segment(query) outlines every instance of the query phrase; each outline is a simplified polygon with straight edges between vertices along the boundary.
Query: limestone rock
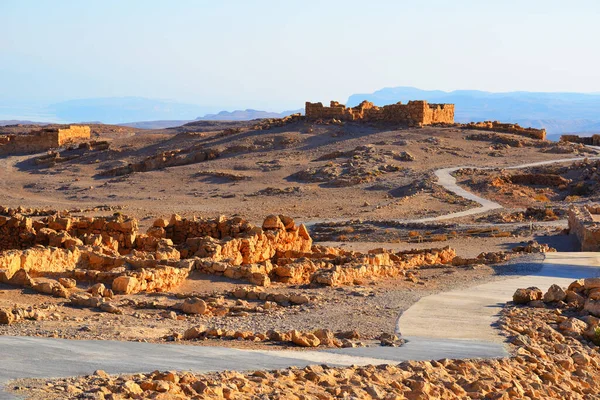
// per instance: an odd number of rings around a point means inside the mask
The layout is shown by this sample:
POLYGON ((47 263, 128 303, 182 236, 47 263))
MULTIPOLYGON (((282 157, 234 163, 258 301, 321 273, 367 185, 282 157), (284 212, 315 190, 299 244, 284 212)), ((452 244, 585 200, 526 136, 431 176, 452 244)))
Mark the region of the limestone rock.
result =
POLYGON ((112 281, 112 289, 115 293, 119 293, 130 294, 136 292, 139 283, 136 277, 130 276, 121 276, 112 281))
POLYGON ((15 321, 15 317, 14 315, 10 310, 0 309, 0 324, 9 325, 15 321))
POLYGON ((76 280, 75 279, 67 278, 59 278, 59 283, 64 287, 68 289, 75 288, 77 284, 76 280))
POLYGON ((535 287, 531 287, 524 289, 517 289, 513 296, 513 302, 516 304, 526 304, 531 301, 538 300, 542 300, 542 292, 539 288, 535 287))
POLYGON ((275 230, 280 229, 285 230, 285 226, 284 224, 279 217, 279 216, 274 215, 270 215, 265 218, 265 219, 262 226, 263 230, 275 230))
POLYGON ((183 339, 186 340, 191 340, 196 339, 200 337, 206 332, 206 328, 203 324, 199 326, 193 327, 186 330, 183 335, 183 339))
POLYGON ((584 307, 583 309, 593 315, 593 316, 600 317, 600 301, 598 301, 587 299, 585 302, 584 307))
POLYGON ((184 313, 189 314, 205 314, 207 310, 207 306, 205 301, 201 299, 197 298, 189 298, 191 299, 186 299, 182 305, 181 309, 184 313))
POLYGON ((304 295, 292 295, 289 297, 289 301, 294 304, 298 304, 299 305, 308 303, 310 300, 308 296, 304 295))
POLYGON ((306 333, 304 334, 298 331, 294 330, 291 334, 291 338, 293 343, 299 346, 304 347, 319 347, 320 341, 314 334, 310 333, 306 333))
POLYGON ((547 303, 550 302, 564 301, 566 297, 566 292, 559 286, 555 284, 554 283, 544 295, 543 297, 543 301, 547 303))
POLYGON ((561 323, 559 326, 560 330, 568 334, 576 335, 580 335, 587 330, 588 326, 585 322, 580 320, 576 318, 569 318, 561 323))

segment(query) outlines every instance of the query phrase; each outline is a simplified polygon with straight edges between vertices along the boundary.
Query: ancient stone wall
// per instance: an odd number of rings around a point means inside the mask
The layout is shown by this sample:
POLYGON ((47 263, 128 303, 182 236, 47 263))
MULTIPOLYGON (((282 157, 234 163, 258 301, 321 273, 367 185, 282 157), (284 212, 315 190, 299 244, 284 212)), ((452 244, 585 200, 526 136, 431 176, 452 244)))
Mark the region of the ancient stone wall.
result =
POLYGON ((0 136, 0 155, 19 154, 33 153, 46 151, 78 140, 89 140, 91 131, 89 126, 78 126, 74 125, 66 127, 51 127, 29 132, 28 134, 13 134, 0 136))
POLYGON ((568 214, 569 230, 571 234, 576 236, 581 246, 581 251, 600 251, 600 204, 595 205, 579 206, 573 206, 569 209, 568 214))
POLYGON ((18 215, 12 217, 0 216, 0 250, 24 249, 37 245, 60 247, 66 247, 72 244, 102 244, 122 253, 128 253, 134 248, 138 234, 137 220, 119 214, 111 217, 62 217, 55 215, 40 219, 34 219, 18 215))
POLYGON ((600 146, 600 134, 596 134, 588 137, 586 137, 575 135, 562 135, 560 139, 561 142, 580 143, 586 145, 600 146))
POLYGON ((330 106, 326 107, 321 103, 314 103, 306 102, 305 109, 305 114, 307 119, 336 119, 346 121, 380 121, 392 123, 400 123, 412 125, 428 125, 438 123, 454 123, 454 104, 430 104, 426 101, 410 101, 406 104, 398 103, 381 107, 375 106, 372 102, 364 101, 357 106, 352 108, 346 106, 335 101, 331 101, 330 106))
POLYGON ((529 137, 534 139, 545 140, 546 138, 546 129, 524 128, 517 124, 501 123, 497 121, 485 121, 483 122, 473 122, 462 125, 462 128, 467 129, 485 130, 508 133, 529 137))
POLYGON ((159 219, 148 232, 150 236, 171 238, 176 245, 180 245, 181 257, 186 258, 193 257, 208 258, 214 261, 226 260, 233 265, 252 264, 268 260, 275 256, 276 252, 290 250, 308 252, 312 246, 312 240, 304 224, 297 227, 292 219, 284 216, 269 216, 265 220, 261 229, 240 218, 229 218, 223 217, 212 219, 195 218, 191 219, 183 219, 175 215, 168 221, 159 219))

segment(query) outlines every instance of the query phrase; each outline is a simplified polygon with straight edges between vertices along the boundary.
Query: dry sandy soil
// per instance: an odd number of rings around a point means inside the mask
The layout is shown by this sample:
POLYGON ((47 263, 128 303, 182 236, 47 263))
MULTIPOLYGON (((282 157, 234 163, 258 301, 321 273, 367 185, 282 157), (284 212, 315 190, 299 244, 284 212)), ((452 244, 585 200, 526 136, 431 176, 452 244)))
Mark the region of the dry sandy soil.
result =
POLYGON ((32 206, 65 209, 103 204, 126 206, 126 213, 149 222, 156 217, 172 214, 213 216, 238 214, 258 224, 268 214, 284 214, 302 222, 342 218, 399 219, 427 217, 465 209, 473 205, 437 187, 431 173, 438 168, 456 166, 477 166, 498 167, 568 157, 579 153, 582 149, 572 148, 569 154, 555 154, 553 145, 515 137, 527 145, 520 147, 498 148, 494 138, 465 140, 478 132, 447 128, 415 128, 393 129, 348 123, 343 125, 315 125, 305 122, 295 123, 266 130, 243 129, 215 130, 222 126, 207 123, 157 131, 127 130, 122 136, 98 130, 98 138, 111 141, 110 150, 87 152, 74 159, 47 168, 34 164, 35 156, 27 155, 0 159, 0 204, 7 206, 32 206), (125 166, 172 150, 193 151, 217 151, 220 155, 215 159, 177 167, 161 168, 119 176, 101 175, 112 169, 125 166))
MULTIPOLYGON (((62 150, 65 161, 49 165, 35 162, 40 155, 23 155, 0 158, 0 206, 80 210, 108 204, 106 210, 72 211, 78 215, 109 215, 116 210, 139 219, 142 230, 150 227, 155 219, 176 213, 185 217, 241 216, 259 225, 268 214, 289 215, 299 222, 306 222, 313 237, 322 244, 364 252, 381 247, 396 250, 452 246, 462 258, 472 258, 485 251, 506 251, 531 239, 570 251, 572 242, 563 235, 564 217, 558 209, 555 218, 520 216, 531 203, 532 198, 502 197, 486 186, 496 172, 458 173, 459 182, 506 205, 509 209, 427 226, 404 226, 395 220, 437 216, 477 206, 437 186, 433 171, 446 167, 503 167, 525 163, 587 155, 591 153, 581 146, 551 144, 506 134, 500 138, 511 138, 512 147, 495 135, 447 127, 395 128, 354 124, 314 124, 302 121, 269 129, 257 129, 257 123, 232 123, 198 122, 183 127, 154 131, 93 126, 96 139, 110 141, 110 149, 96 151, 62 150), (171 167, 173 159, 196 160, 171 167), (525 224, 493 227, 506 221, 525 224), (533 221, 545 223, 536 226, 526 224, 533 221), (212 156, 193 158, 198 153, 212 156), (139 170, 127 174, 127 167, 139 170)), ((303 305, 283 304, 264 310, 261 303, 241 303, 230 296, 230 292, 249 283, 195 273, 186 282, 171 292, 115 296, 123 314, 112 314, 68 306, 63 299, 42 295, 29 289, 0 284, 0 307, 33 307, 43 315, 37 320, 27 320, 11 325, 0 325, 0 335, 25 335, 82 339, 111 339, 161 342, 174 340, 188 328, 199 325, 237 331, 265 332, 272 329, 309 331, 323 327, 336 331, 357 331, 360 341, 372 346, 380 333, 393 333, 397 316, 420 298, 433 293, 489 281, 507 273, 520 274, 527 258, 516 258, 505 264, 482 263, 463 267, 444 265, 412 270, 395 278, 367 279, 354 285, 335 287, 274 284, 266 289, 267 293, 304 294, 311 300, 303 305), (242 306, 249 309, 234 316, 184 315, 175 307, 192 294, 242 306)), ((223 340, 184 341, 193 345, 218 345, 275 348, 289 344, 223 340)), ((565 209, 564 198, 555 197, 541 203, 565 209)))

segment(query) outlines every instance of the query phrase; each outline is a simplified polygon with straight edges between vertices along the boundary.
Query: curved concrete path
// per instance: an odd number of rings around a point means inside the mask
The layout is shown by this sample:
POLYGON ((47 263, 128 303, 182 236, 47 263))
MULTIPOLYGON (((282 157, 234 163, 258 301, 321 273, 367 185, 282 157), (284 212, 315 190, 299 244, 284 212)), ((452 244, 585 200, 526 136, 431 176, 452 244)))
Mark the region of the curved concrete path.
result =
POLYGON ((516 289, 535 286, 545 292, 553 283, 565 287, 575 279, 600 276, 600 253, 582 253, 546 253, 545 259, 538 270, 529 275, 495 281, 469 288, 441 293, 424 297, 403 313, 397 322, 397 330, 408 336, 415 336, 432 338, 471 339, 480 341, 502 343, 503 339, 493 327, 505 302, 509 301, 516 289))
POLYGON ((496 209, 504 208, 500 204, 476 195, 466 190, 458 185, 451 173, 463 168, 470 168, 483 170, 487 170, 499 168, 506 169, 522 169, 532 167, 562 163, 580 161, 587 159, 592 160, 600 159, 600 157, 578 157, 563 159, 535 162, 515 166, 503 167, 453 167, 436 170, 435 174, 438 179, 438 185, 451 192, 466 199, 476 202, 481 206, 479 207, 435 217, 429 217, 406 222, 433 222, 473 215, 482 213, 496 209))

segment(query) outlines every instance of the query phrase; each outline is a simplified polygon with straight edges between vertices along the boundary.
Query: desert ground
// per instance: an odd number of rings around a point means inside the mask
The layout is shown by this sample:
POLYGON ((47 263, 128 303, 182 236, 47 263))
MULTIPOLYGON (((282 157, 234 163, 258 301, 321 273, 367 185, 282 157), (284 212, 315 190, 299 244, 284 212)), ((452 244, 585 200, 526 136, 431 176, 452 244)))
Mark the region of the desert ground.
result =
MULTIPOLYGON (((198 121, 177 128, 149 130, 92 124, 93 141, 85 146, 67 146, 48 153, 0 156, 0 273, 0 336, 138 342, 183 346, 225 347, 251 351, 334 351, 345 349, 372 351, 403 348, 411 339, 402 336, 402 316, 423 299, 536 274, 548 253, 580 251, 579 242, 568 232, 567 215, 570 206, 598 201, 600 151, 580 144, 548 142, 514 134, 449 126, 408 127, 294 118, 243 122, 198 121), (437 170, 457 168, 450 176, 474 198, 465 198, 439 183, 437 170), (495 205, 479 211, 479 197, 495 205), (513 169, 508 168, 539 162, 549 164, 513 169)), ((375 366, 314 366, 266 371, 137 371, 136 375, 91 370, 79 377, 33 375, 2 383, 12 395, 30 398, 300 398, 369 398, 392 399, 478 398, 595 398, 598 388, 594 378, 600 368, 595 335, 598 318, 583 305, 596 298, 595 281, 588 280, 563 288, 509 294, 493 334, 505 339, 506 357, 487 359, 415 361, 375 366)), ((29 126, 0 127, 0 133, 26 133, 29 126)))

